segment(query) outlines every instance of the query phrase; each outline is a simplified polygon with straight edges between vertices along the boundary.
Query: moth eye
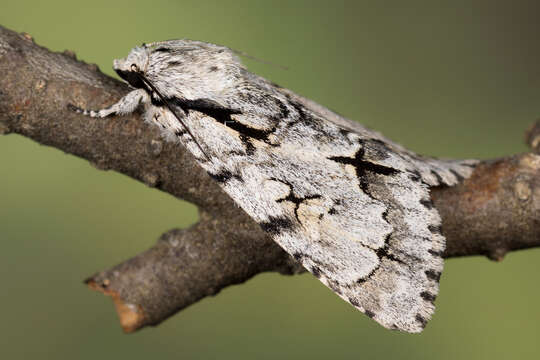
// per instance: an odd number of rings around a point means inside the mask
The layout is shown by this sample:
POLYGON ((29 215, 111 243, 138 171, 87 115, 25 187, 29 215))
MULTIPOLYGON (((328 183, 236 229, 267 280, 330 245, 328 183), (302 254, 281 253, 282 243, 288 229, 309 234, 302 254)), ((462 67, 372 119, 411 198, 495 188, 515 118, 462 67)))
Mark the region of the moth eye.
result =
POLYGON ((135 64, 131 64, 131 71, 137 72, 139 69, 137 65, 135 64))

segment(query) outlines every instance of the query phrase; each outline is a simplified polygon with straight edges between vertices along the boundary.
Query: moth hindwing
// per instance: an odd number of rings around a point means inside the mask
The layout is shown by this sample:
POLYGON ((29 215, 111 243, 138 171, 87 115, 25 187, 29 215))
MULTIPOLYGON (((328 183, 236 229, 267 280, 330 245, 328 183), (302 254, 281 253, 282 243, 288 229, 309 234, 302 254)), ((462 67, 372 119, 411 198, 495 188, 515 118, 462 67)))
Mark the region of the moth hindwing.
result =
POLYGON ((378 134, 247 71, 232 51, 225 47, 191 40, 173 40, 135 47, 126 58, 114 61, 114 70, 135 89, 110 107, 97 111, 75 110, 94 117, 130 113, 140 106, 145 107, 145 120, 160 127, 164 138, 179 142, 191 152, 199 163, 238 205, 251 217, 285 250, 338 295, 385 327, 412 332, 420 332, 432 315, 443 265, 444 238, 441 232, 441 219, 430 198, 429 186, 452 185, 471 174, 475 161, 445 161, 420 157, 378 134))

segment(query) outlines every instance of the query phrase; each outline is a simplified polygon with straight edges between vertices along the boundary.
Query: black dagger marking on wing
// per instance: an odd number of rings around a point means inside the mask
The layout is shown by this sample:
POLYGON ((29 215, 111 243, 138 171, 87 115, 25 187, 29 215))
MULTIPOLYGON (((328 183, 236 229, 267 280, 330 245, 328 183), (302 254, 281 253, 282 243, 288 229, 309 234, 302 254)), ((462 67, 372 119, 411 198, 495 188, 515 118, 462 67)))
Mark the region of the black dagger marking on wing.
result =
MULTIPOLYGON (((189 128, 177 113, 171 104, 167 100, 155 87, 152 83, 141 74, 137 72, 137 74, 142 82, 149 87, 152 91, 156 93, 160 99, 173 114, 184 128, 190 136, 191 136, 195 143, 201 151, 204 154, 208 161, 210 161, 210 158, 207 153, 203 150, 202 146, 198 143, 195 137, 189 128)), ((187 113, 187 111, 181 107, 182 110, 187 113)))

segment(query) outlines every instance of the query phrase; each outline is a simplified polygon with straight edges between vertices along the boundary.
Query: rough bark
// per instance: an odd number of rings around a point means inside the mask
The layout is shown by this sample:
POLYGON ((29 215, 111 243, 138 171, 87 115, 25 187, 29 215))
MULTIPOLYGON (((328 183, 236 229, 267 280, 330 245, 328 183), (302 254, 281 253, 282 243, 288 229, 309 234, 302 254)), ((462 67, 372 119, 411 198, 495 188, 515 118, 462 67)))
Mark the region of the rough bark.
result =
MULTIPOLYGON (((232 201, 181 146, 163 142, 156 131, 142 122, 138 114, 101 120, 90 119, 67 110, 68 102, 86 108, 98 108, 113 102, 128 91, 128 86, 101 73, 97 66, 78 61, 72 52, 54 53, 35 44, 29 35, 15 33, 0 26, 0 134, 16 133, 88 160, 98 169, 117 171, 198 206, 201 220, 189 229, 170 231, 162 235, 157 244, 145 252, 114 267, 91 276, 86 282, 92 288, 113 297, 124 331, 131 332, 145 326, 157 324, 178 311, 209 295, 214 295, 226 286, 243 282, 260 272, 273 271, 288 274, 303 272, 303 268, 266 236, 258 226, 243 212, 232 201)), ((540 155, 540 121, 527 132, 527 141, 533 150, 529 153, 481 162, 475 169, 473 175, 455 187, 432 188, 432 198, 443 219, 443 232, 447 239, 446 257, 474 255, 485 255, 494 260, 501 260, 507 251, 540 246, 540 155)))

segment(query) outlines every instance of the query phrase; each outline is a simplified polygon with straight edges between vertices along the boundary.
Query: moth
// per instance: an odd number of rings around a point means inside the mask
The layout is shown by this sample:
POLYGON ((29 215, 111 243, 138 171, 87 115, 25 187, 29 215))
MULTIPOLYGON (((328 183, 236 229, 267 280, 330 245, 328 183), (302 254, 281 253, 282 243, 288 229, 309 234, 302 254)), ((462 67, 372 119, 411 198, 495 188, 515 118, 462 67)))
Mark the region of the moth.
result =
POLYGON ((72 107, 75 111, 94 117, 128 114, 142 106, 146 122, 159 126, 165 139, 181 143, 221 187, 269 236, 324 284, 356 308, 385 327, 414 333, 422 331, 433 312, 443 265, 442 255, 445 248, 445 239, 441 231, 441 219, 430 198, 430 186, 454 185, 471 174, 476 162, 472 160, 462 161, 440 160, 416 155, 379 134, 246 70, 234 52, 226 47, 193 40, 173 40, 136 46, 125 59, 115 60, 112 68, 134 89, 114 104, 96 111, 72 107))

